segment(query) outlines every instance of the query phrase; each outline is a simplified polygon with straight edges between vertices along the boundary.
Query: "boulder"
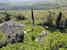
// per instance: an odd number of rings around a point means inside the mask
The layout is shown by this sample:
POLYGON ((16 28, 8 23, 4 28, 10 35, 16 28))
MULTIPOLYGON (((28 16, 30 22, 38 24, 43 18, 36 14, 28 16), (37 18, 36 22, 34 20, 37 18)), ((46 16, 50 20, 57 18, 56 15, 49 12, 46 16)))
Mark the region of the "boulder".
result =
POLYGON ((36 41, 40 42, 41 44, 42 42, 44 37, 48 35, 48 31, 46 30, 45 30, 41 32, 35 40, 36 41))
POLYGON ((14 22, 16 21, 7 21, 9 22, 5 22, 1 24, 0 25, 0 32, 3 32, 6 36, 6 42, 9 43, 10 43, 23 42, 24 38, 24 30, 19 29, 22 28, 26 25, 19 23, 14 22), (18 29, 17 30, 17 28, 18 28, 18 29))

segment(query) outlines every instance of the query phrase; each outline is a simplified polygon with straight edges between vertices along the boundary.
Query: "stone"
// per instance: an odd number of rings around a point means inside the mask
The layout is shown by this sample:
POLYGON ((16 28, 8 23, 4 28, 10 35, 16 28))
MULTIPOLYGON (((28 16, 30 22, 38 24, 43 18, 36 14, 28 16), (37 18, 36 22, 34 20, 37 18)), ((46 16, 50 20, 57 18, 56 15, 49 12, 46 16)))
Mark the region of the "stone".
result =
POLYGON ((9 33, 7 34, 15 32, 18 30, 15 28, 23 28, 25 26, 22 24, 16 23, 13 21, 7 21, 9 22, 5 22, 1 24, 0 25, 0 31, 1 31, 5 33, 9 33))
POLYGON ((24 34, 16 34, 16 38, 15 36, 16 39, 16 42, 24 42, 24 34))
POLYGON ((44 37, 48 35, 48 31, 46 30, 45 30, 41 32, 35 40, 36 41, 40 42, 41 43, 42 42, 44 37))
POLYGON ((5 22, 1 24, 0 25, 0 32, 3 32, 6 36, 7 41, 6 39, 7 43, 12 43, 12 44, 20 41, 21 43, 24 39, 24 30, 19 29, 21 28, 22 28, 26 25, 19 23, 14 22, 16 21, 7 21, 9 22, 5 22), (16 29, 17 27, 18 29, 16 29))

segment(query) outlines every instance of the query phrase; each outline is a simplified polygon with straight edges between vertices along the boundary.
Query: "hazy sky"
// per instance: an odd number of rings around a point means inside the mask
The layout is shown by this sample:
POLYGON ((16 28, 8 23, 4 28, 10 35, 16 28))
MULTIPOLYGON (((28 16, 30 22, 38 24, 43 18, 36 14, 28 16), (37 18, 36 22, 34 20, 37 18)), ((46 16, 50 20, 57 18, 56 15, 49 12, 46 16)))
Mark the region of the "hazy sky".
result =
MULTIPOLYGON (((52 2, 56 2, 56 1, 56 0, 4 0, 0 0, 0 2, 9 2, 7 1, 12 2, 25 2, 23 1, 30 2, 37 2, 43 1, 47 2, 45 1, 52 2)), ((60 1, 62 0, 57 0, 57 1, 60 1)))
POLYGON ((22 2, 20 3, 25 2, 32 3, 41 2, 41 1, 45 3, 56 3, 56 1, 59 3, 63 2, 64 1, 67 3, 67 0, 5 0, 0 0, 0 3, 8 3, 6 2, 11 3, 18 3, 22 2))
POLYGON ((0 0, 0 2, 35 2, 44 1, 48 1, 46 0, 0 0))

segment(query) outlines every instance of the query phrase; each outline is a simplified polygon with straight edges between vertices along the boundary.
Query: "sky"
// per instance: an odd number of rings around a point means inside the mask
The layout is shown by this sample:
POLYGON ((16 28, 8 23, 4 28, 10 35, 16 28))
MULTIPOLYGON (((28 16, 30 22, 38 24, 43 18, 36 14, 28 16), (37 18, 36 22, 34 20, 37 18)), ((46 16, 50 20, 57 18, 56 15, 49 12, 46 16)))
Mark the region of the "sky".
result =
MULTIPOLYGON (((39 2, 41 1, 48 2, 46 1, 51 2, 56 2, 56 1, 56 0, 4 0, 0 0, 0 2, 39 2)), ((57 0, 57 1, 60 1, 62 0, 57 0)))
POLYGON ((46 0, 0 0, 0 2, 35 2, 44 1, 48 1, 46 0))
POLYGON ((19 3, 19 4, 23 3, 24 4, 30 4, 39 2, 44 1, 48 1, 46 0, 0 0, 0 3, 4 3, 15 4, 19 3))
POLYGON ((29 4, 40 2, 49 3, 56 3, 56 2, 57 1, 57 3, 60 3, 64 1, 65 1, 66 4, 67 2, 67 0, 64 0, 60 1, 62 0, 0 0, 0 3, 7 3, 11 4, 9 3, 13 4, 12 3, 16 4, 19 3, 23 3, 24 5, 24 3, 27 4, 28 3, 29 4), (26 2, 26 3, 25 3, 25 2, 26 2))

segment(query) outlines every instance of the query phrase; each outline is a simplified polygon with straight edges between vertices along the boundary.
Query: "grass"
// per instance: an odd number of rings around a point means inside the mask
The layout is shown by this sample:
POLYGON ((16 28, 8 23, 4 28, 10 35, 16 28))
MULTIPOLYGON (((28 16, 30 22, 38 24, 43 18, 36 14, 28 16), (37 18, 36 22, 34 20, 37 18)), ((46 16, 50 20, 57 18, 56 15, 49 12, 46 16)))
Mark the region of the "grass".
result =
MULTIPOLYGON (((59 31, 55 31, 53 32, 49 30, 49 32, 48 36, 45 36, 41 45, 38 41, 32 41, 31 39, 32 35, 36 37, 38 36, 41 31, 45 30, 45 28, 41 26, 36 25, 32 26, 31 13, 31 11, 29 10, 16 10, 18 11, 14 10, 8 10, 7 12, 10 14, 14 15, 21 14, 25 16, 26 18, 27 16, 27 20, 21 21, 15 20, 18 22, 23 23, 27 26, 24 27, 24 30, 32 30, 33 28, 33 31, 31 32, 26 33, 24 36, 25 36, 24 43, 18 43, 12 44, 8 44, 6 47, 0 48, 0 50, 52 50, 50 49, 56 50, 55 46, 56 48, 56 44, 58 47, 63 41, 64 45, 63 43, 64 47, 65 48, 59 48, 59 50, 66 50, 65 46, 66 48, 67 46, 67 34, 66 33, 62 33, 59 31)), ((38 24, 47 20, 48 12, 49 10, 34 10, 34 16, 36 20, 34 21, 36 21, 35 24, 38 24)), ((57 14, 55 15, 59 14, 57 12, 62 11, 58 9, 59 10, 54 10, 56 9, 52 10, 49 11, 56 12, 57 14)), ((65 18, 67 15, 65 10, 64 13, 65 18)), ((2 13, 2 10, 1 11, 2 13)), ((54 18, 53 17, 53 19, 54 19, 54 18)), ((1 35, 1 32, 0 34, 1 35)), ((3 36, 0 36, 1 37, 3 36)))

